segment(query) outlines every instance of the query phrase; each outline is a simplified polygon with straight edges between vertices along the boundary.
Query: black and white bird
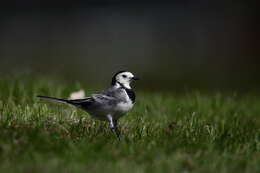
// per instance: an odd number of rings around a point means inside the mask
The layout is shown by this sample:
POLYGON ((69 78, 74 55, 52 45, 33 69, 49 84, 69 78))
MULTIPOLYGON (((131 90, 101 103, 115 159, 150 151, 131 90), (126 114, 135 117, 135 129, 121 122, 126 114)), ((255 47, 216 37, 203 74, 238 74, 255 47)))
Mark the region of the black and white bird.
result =
POLYGON ((39 98, 45 99, 58 102, 70 104, 80 108, 84 110, 89 113, 92 118, 104 121, 108 121, 111 129, 116 133, 117 137, 119 137, 119 132, 117 126, 118 119, 124 115, 131 110, 135 102, 136 97, 134 92, 130 85, 133 80, 139 80, 139 78, 134 76, 131 72, 125 71, 119 71, 114 75, 112 79, 111 86, 103 91, 92 95, 83 99, 79 99, 69 100, 56 98, 45 96, 36 96, 39 98))

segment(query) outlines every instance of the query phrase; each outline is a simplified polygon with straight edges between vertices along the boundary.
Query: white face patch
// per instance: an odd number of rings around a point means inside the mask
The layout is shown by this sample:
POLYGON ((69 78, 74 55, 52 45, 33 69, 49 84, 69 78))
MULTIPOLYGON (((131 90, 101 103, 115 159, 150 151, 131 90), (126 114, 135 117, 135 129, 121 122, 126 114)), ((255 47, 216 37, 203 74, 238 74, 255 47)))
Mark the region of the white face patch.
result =
POLYGON ((123 72, 119 74, 116 76, 116 81, 123 85, 125 87, 129 89, 131 89, 130 84, 132 80, 132 78, 135 76, 130 72, 123 72))

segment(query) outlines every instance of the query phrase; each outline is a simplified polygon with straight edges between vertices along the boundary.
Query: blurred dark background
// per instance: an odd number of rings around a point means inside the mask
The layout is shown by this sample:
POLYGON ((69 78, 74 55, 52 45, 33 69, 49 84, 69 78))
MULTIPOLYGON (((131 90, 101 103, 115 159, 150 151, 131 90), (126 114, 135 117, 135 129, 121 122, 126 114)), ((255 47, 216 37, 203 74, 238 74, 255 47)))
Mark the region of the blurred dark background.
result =
POLYGON ((124 69, 132 71, 143 79, 142 84, 148 87, 155 87, 170 88, 174 87, 239 88, 258 87, 260 82, 260 68, 259 20, 257 20, 257 6, 252 1, 204 0, 194 1, 190 0, 156 1, 141 0, 137 1, 92 0, 78 1, 42 1, 24 0, 22 1, 12 1, 1 5, 0 10, 0 74, 12 74, 29 73, 42 75, 57 76, 101 84, 107 83, 114 72, 124 69))

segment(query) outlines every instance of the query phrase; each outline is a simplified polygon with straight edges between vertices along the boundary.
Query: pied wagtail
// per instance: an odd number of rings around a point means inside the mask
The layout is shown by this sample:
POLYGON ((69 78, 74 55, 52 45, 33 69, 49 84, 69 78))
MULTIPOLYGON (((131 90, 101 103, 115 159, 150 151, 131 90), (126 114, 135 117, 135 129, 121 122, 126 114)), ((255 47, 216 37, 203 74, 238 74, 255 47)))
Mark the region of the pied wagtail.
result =
POLYGON ((70 104, 80 108, 84 110, 89 113, 92 118, 109 122, 110 127, 119 139, 119 132, 117 126, 117 122, 120 117, 124 115, 131 110, 135 102, 135 94, 133 90, 129 84, 134 80, 140 80, 136 77, 130 72, 126 71, 119 71, 114 75, 112 79, 111 86, 103 91, 92 95, 83 99, 75 99, 71 100, 61 99, 45 96, 36 96, 39 98, 50 100, 58 102, 70 104))

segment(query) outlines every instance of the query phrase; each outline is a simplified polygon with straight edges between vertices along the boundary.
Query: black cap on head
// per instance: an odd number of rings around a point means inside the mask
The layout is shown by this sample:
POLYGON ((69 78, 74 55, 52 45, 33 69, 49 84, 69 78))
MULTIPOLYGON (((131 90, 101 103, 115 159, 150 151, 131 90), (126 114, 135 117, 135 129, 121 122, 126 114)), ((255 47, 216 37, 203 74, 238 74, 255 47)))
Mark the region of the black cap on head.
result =
POLYGON ((111 85, 115 85, 116 83, 116 76, 121 73, 126 72, 128 71, 122 70, 120 71, 119 71, 116 73, 114 75, 112 79, 111 85))

